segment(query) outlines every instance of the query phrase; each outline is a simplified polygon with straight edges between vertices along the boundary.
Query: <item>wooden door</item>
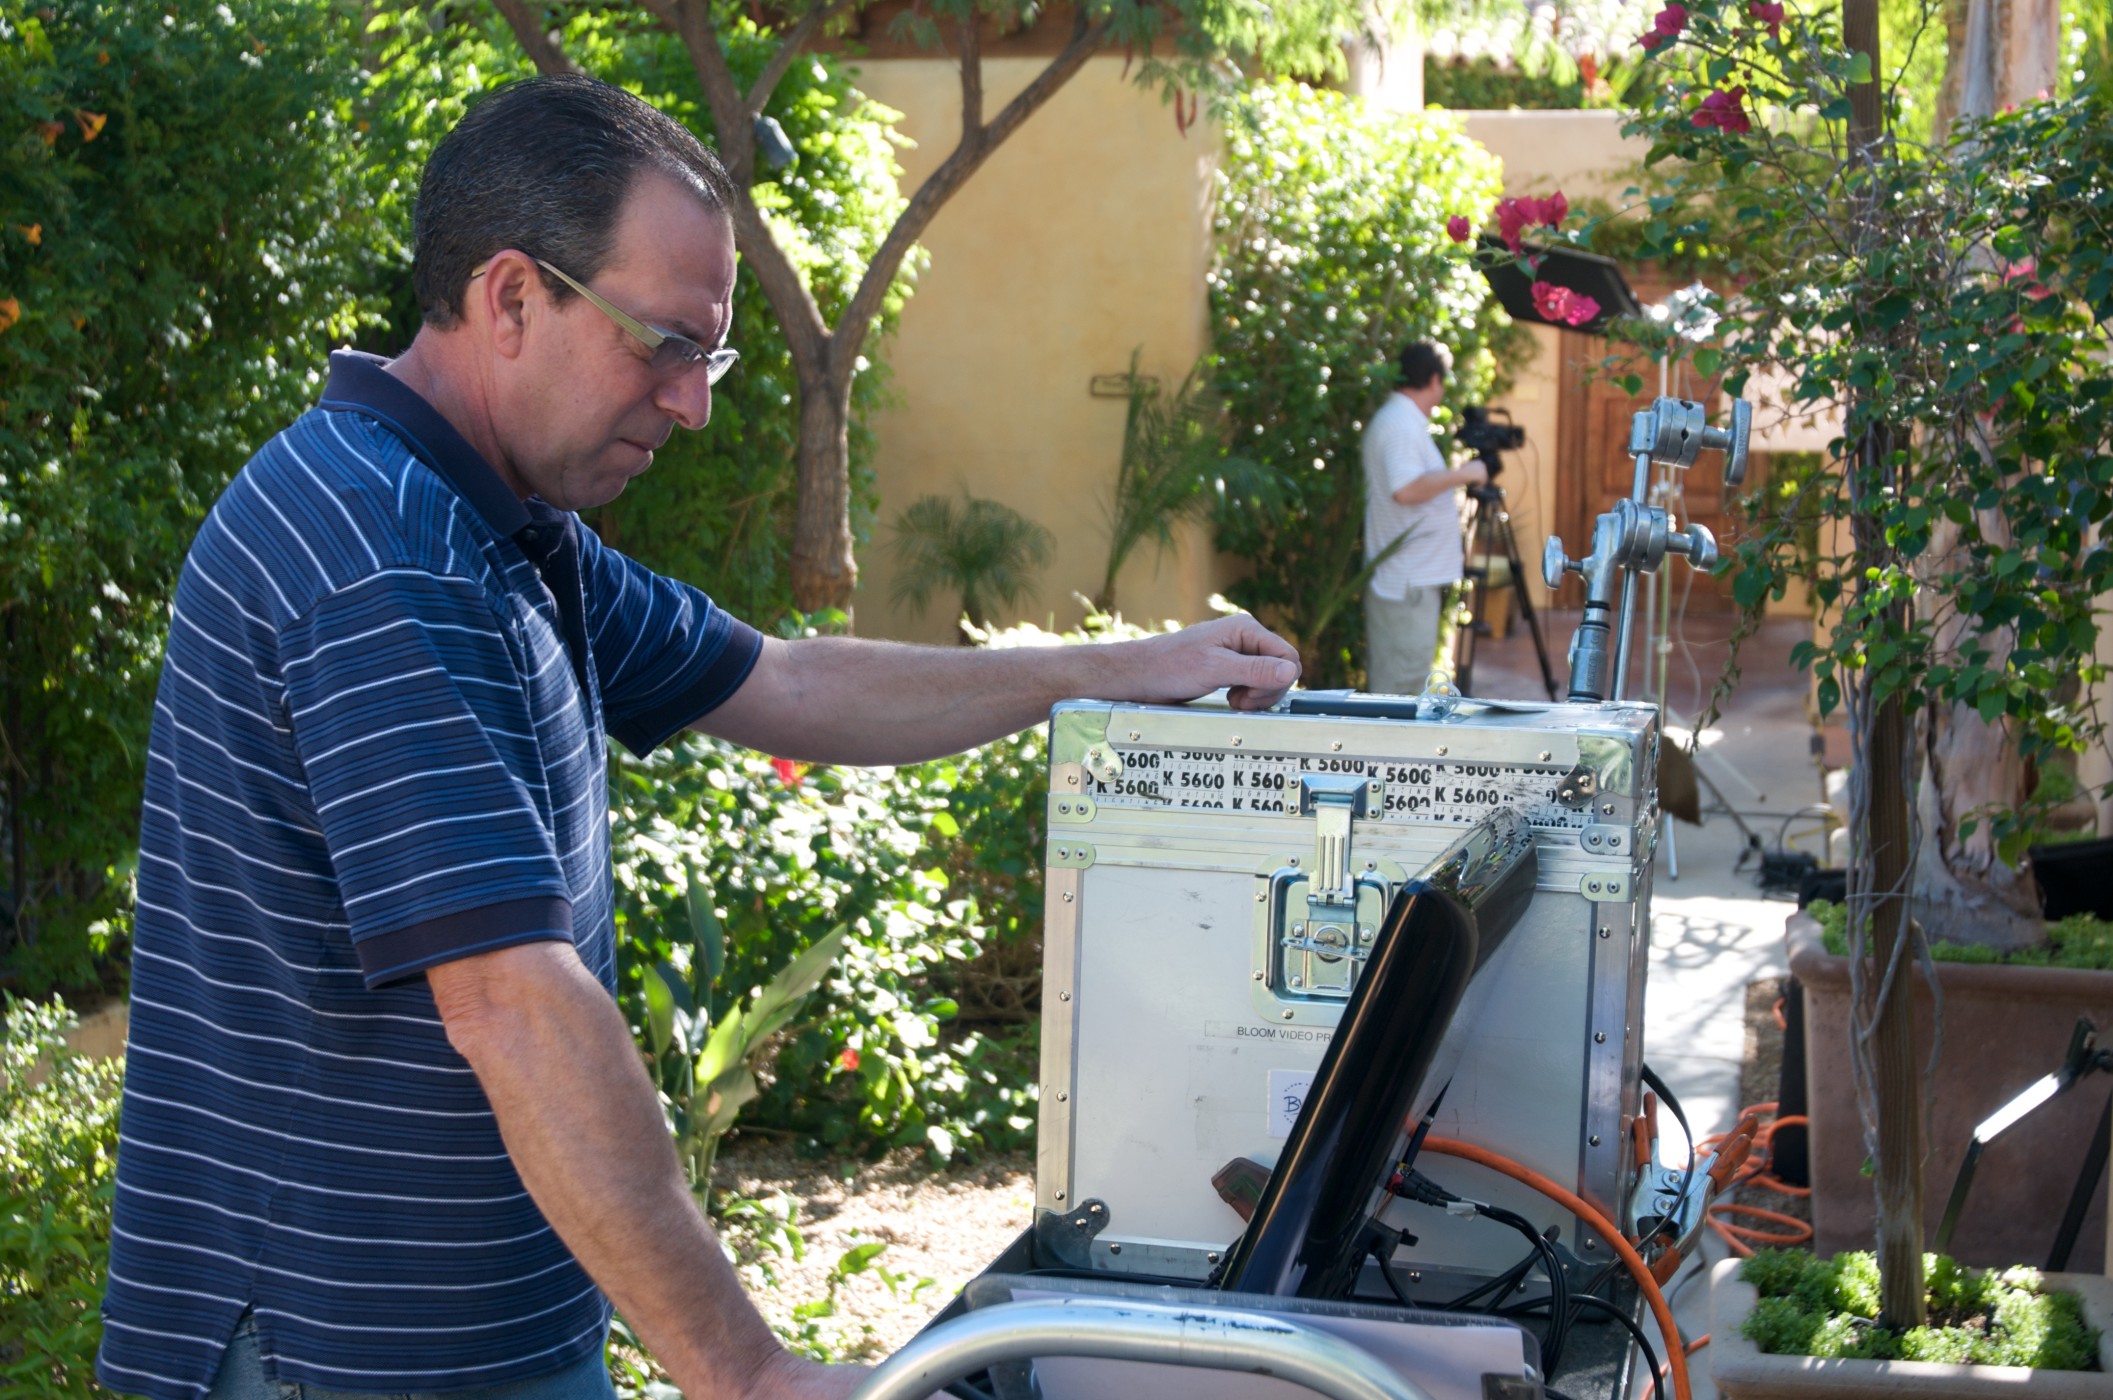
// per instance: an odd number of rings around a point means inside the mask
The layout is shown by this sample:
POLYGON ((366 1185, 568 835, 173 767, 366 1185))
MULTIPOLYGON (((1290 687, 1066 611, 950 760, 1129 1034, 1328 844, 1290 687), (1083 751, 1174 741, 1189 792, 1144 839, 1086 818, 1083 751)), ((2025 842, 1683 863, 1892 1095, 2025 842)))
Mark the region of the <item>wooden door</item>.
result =
MULTIPOLYGON (((1567 330, 1560 333, 1560 355, 1556 521, 1568 555, 1578 560, 1589 552, 1596 518, 1633 493, 1634 461, 1626 451, 1633 415, 1648 408, 1660 395, 1660 367, 1642 356, 1618 368, 1602 369, 1602 364, 1617 348, 1605 339, 1567 330), (1632 397, 1616 380, 1626 372, 1643 380, 1641 391, 1632 397)), ((1647 498, 1672 510, 1676 528, 1700 520, 1724 543, 1734 530, 1733 496, 1722 485, 1723 454, 1702 454, 1691 469, 1652 468, 1652 481, 1669 483, 1666 498, 1647 498)), ((1689 610, 1721 613, 1732 608, 1730 582, 1696 575, 1691 592, 1679 575, 1688 565, 1676 559, 1665 567, 1676 588, 1685 593, 1689 610)), ((1666 376, 1665 394, 1700 401, 1714 417, 1724 409, 1720 386, 1683 363, 1666 376)), ((1557 608, 1582 607, 1582 580, 1575 574, 1567 576, 1553 603, 1557 608)), ((1659 301, 1670 288, 1640 279, 1636 289, 1640 301, 1659 301)), ((1758 456, 1749 468, 1748 490, 1758 475, 1758 456)))

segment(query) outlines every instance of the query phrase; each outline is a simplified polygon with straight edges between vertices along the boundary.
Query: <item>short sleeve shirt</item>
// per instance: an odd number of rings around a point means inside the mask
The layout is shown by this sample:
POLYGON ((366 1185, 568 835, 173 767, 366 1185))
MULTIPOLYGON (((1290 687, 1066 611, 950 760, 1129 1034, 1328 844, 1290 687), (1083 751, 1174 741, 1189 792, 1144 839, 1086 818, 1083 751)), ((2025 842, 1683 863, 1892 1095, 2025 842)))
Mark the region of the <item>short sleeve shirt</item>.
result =
POLYGON ((1405 396, 1395 391, 1374 413, 1363 433, 1361 447, 1366 484, 1365 555, 1368 562, 1404 533, 1408 538, 1376 569, 1369 587, 1382 598, 1401 599, 1409 588, 1453 584, 1461 579, 1463 558, 1459 496, 1448 490, 1421 504, 1401 505, 1392 495, 1420 475, 1449 469, 1432 436, 1428 418, 1405 396))
POLYGON ((749 674, 762 639, 699 593, 607 549, 571 515, 518 497, 436 411, 370 357, 337 354, 322 401, 250 460, 200 528, 177 586, 147 759, 136 917, 131 1031, 100 1377, 111 1388, 169 1400, 203 1395, 240 1314, 254 1310, 268 1378, 346 1392, 400 1392, 482 1387, 561 1370, 602 1347, 609 1307, 523 1190, 471 1068, 449 1045, 422 972, 449 960, 532 940, 566 940, 613 993, 615 968, 605 735, 645 752, 724 701, 749 674))

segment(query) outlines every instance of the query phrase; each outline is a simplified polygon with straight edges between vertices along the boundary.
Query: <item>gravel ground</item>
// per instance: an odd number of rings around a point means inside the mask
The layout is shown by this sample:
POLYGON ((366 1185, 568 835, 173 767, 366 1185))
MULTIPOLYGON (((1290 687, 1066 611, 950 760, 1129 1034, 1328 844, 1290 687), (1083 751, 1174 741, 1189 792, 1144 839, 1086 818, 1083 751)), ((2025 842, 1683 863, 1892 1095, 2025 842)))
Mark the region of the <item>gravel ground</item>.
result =
POLYGON ((902 1150, 872 1164, 806 1159, 765 1140, 731 1143, 720 1155, 714 1177, 720 1188, 757 1199, 790 1198, 805 1245, 802 1259, 759 1250, 738 1226, 728 1232, 742 1256, 750 1289, 773 1322, 794 1331, 803 1330, 838 1360, 873 1360, 900 1347, 1032 1222, 1033 1182, 1031 1153, 1004 1154, 934 1170, 923 1151, 902 1150), (797 1311, 830 1298, 832 1272, 848 1250, 873 1241, 886 1245, 868 1269, 838 1282, 832 1314, 802 1319, 797 1311))

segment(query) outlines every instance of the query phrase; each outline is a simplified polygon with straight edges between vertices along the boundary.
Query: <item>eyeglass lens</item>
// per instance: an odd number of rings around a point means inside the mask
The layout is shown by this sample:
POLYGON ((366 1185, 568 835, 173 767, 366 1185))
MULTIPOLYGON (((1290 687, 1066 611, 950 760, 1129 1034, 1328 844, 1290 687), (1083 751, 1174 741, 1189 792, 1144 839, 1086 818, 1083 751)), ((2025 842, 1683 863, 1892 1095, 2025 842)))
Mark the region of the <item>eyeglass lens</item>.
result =
POLYGON ((704 365, 709 383, 717 384, 739 359, 738 353, 730 348, 709 351, 694 341, 678 335, 662 332, 665 337, 652 354, 651 367, 657 374, 673 375, 699 364, 704 365))

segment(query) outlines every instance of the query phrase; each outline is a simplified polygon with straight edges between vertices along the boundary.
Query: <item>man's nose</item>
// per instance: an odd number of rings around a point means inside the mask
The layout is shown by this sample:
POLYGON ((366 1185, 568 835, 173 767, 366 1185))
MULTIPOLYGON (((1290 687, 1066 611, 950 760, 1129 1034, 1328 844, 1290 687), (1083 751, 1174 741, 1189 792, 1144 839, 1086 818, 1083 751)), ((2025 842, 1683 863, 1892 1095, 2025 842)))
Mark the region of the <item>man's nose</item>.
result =
POLYGON ((700 365, 688 369, 662 382, 655 396, 655 405, 685 428, 695 430, 704 427, 710 416, 712 391, 706 370, 700 365))

